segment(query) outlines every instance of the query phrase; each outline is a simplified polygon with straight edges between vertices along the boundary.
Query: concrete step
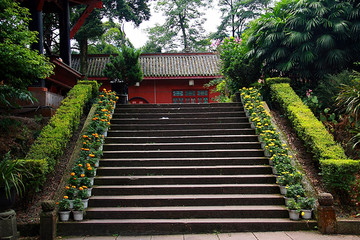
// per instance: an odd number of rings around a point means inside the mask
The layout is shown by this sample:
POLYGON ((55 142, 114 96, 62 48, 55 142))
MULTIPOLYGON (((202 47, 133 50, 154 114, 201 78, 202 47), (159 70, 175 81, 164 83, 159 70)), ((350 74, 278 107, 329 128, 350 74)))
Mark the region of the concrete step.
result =
POLYGON ((110 129, 108 132, 108 137, 158 137, 179 136, 197 136, 220 135, 227 135, 231 136, 236 135, 254 135, 256 130, 251 128, 245 129, 241 129, 235 128, 237 129, 195 129, 187 130, 189 129, 183 130, 116 130, 110 129))
POLYGON ((268 205, 254 206, 236 206, 176 206, 154 207, 116 207, 88 208, 86 217, 90 219, 161 219, 165 218, 169 219, 190 218, 268 218, 285 218, 289 216, 288 211, 285 206, 268 205))
POLYGON ((134 166, 143 166, 141 167, 150 166, 189 166, 193 165, 198 166, 203 166, 226 165, 268 165, 269 161, 267 157, 226 157, 204 158, 182 158, 178 157, 172 158, 145 158, 130 159, 112 158, 103 158, 100 162, 100 167, 120 167, 125 166, 129 167, 134 166))
POLYGON ((148 112, 141 112, 143 113, 135 112, 131 113, 125 112, 114 112, 113 117, 113 119, 120 119, 124 118, 129 119, 146 119, 153 118, 158 119, 167 118, 171 119, 182 118, 194 118, 195 115, 197 119, 198 118, 213 118, 234 117, 246 117, 246 115, 244 111, 228 112, 207 112, 185 113, 163 112, 158 113, 150 111, 148 112))
POLYGON ((112 137, 108 136, 106 139, 106 143, 162 143, 197 143, 220 142, 258 142, 259 140, 258 135, 235 135, 231 136, 227 135, 207 135, 203 136, 187 136, 153 137, 112 137))
POLYGON ((208 123, 239 123, 243 122, 248 123, 249 121, 247 117, 224 117, 210 118, 212 117, 206 118, 198 118, 193 115, 193 117, 189 118, 159 118, 137 119, 127 118, 113 119, 111 120, 111 124, 130 124, 128 123, 135 124, 177 124, 208 123))
POLYGON ((316 221, 292 221, 287 218, 263 218, 259 219, 255 218, 201 218, 203 219, 192 218, 188 219, 110 219, 98 220, 100 219, 87 220, 80 222, 62 222, 58 224, 58 235, 67 236, 72 236, 76 235, 81 236, 87 235, 100 236, 108 235, 111 236, 115 234, 135 236, 138 235, 168 234, 201 233, 226 232, 247 232, 249 231, 258 232, 287 231, 312 230, 316 227, 316 221))
POLYGON ((221 108, 228 107, 239 107, 239 108, 243 107, 243 103, 208 103, 188 104, 187 103, 181 104, 175 104, 171 103, 171 104, 130 104, 122 105, 124 104, 118 104, 115 109, 126 108, 124 109, 135 108, 200 108, 209 107, 207 108, 216 107, 223 107, 221 108))
POLYGON ((103 158, 165 158, 167 157, 172 158, 177 156, 181 156, 185 158, 198 157, 263 157, 265 152, 261 149, 216 149, 214 150, 162 150, 156 151, 158 150, 148 151, 103 151, 103 158))
POLYGON ((222 142, 210 143, 212 142, 206 143, 154 143, 148 142, 150 143, 137 144, 133 143, 129 144, 105 144, 103 147, 104 151, 125 151, 123 150, 134 151, 163 150, 201 150, 224 149, 261 149, 261 142, 222 142))
POLYGON ((222 106, 206 107, 202 107, 200 106, 196 108, 186 107, 182 107, 171 106, 167 107, 147 108, 116 108, 114 112, 117 114, 126 113, 144 113, 148 112, 159 113, 195 113, 204 112, 208 113, 213 112, 238 112, 243 111, 243 107, 229 106, 222 106))
POLYGON ((209 195, 205 194, 200 194, 198 195, 141 195, 119 196, 91 196, 89 203, 89 207, 112 207, 116 206, 127 207, 134 207, 179 206, 219 206, 242 205, 284 205, 284 197, 279 194, 213 194, 209 195))
POLYGON ((105 195, 109 196, 120 195, 165 195, 176 194, 180 195, 185 194, 280 194, 279 186, 275 184, 184 184, 178 185, 134 185, 112 186, 94 186, 93 191, 93 196, 105 195))
POLYGON ((201 123, 191 124, 164 124, 160 123, 158 124, 112 124, 111 127, 112 130, 179 130, 200 129, 238 129, 251 128, 251 124, 249 123, 207 123, 199 124, 201 123))
POLYGON ((143 176, 139 175, 131 176, 97 176, 95 179, 95 185, 144 185, 148 184, 152 185, 159 184, 218 184, 229 184, 233 183, 238 184, 266 183, 270 183, 274 184, 276 181, 275 176, 270 174, 266 175, 262 174, 254 175, 247 174, 248 175, 184 175, 172 175, 150 176, 143 176))
POLYGON ((97 170, 97 176, 111 176, 148 175, 238 175, 271 174, 272 170, 271 170, 270 166, 262 165, 226 165, 222 166, 166 166, 162 167, 158 166, 152 167, 99 167, 97 170))

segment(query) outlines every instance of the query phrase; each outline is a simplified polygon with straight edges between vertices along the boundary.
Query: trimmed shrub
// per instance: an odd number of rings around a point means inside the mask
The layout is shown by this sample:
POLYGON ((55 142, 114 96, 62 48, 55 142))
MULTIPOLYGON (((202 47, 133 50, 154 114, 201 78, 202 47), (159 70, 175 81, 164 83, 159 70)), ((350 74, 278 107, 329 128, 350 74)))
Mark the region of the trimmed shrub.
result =
POLYGON ((275 78, 269 78, 265 79, 265 83, 266 85, 270 85, 278 83, 291 83, 291 79, 290 78, 282 77, 277 77, 275 78))
POLYGON ((313 153, 314 159, 319 162, 323 177, 325 183, 329 189, 343 194, 347 194, 350 187, 353 183, 355 179, 355 173, 359 172, 360 168, 359 161, 347 159, 343 149, 340 145, 335 142, 333 136, 328 132, 323 124, 314 116, 312 112, 295 93, 288 83, 277 83, 270 86, 273 101, 277 102, 285 113, 292 124, 294 129, 297 133, 298 137, 302 140, 309 151, 313 153))
POLYGON ((338 192, 339 195, 344 194, 342 195, 347 195, 351 188, 351 186, 354 182, 356 178, 356 173, 360 172, 360 161, 354 160, 347 160, 349 159, 341 160, 337 159, 333 160, 329 159, 327 160, 320 160, 321 168, 325 184, 332 187, 332 189, 339 191, 339 190, 342 192, 338 192))
POLYGON ((74 86, 69 92, 67 97, 62 101, 61 105, 54 115, 50 120, 48 125, 44 127, 39 136, 31 147, 24 161, 30 161, 26 164, 33 176, 25 183, 33 189, 38 190, 45 181, 47 174, 53 171, 59 157, 63 154, 68 142, 72 136, 74 131, 78 128, 84 107, 92 98, 94 90, 93 87, 98 91, 98 85, 94 83, 85 84, 81 83, 74 86))

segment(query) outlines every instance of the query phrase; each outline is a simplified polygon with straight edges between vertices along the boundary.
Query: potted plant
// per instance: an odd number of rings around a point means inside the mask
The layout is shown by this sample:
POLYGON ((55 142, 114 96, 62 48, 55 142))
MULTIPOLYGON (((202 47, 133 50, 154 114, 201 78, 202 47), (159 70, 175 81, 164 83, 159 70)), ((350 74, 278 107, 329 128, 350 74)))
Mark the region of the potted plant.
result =
POLYGON ((299 204, 294 200, 296 199, 289 199, 286 206, 287 206, 287 207, 289 211, 289 216, 291 220, 299 220, 300 208, 299 204))
POLYGON ((5 157, 0 163, 0 210, 5 210, 11 208, 15 201, 16 194, 21 196, 25 189, 22 179, 23 174, 22 165, 19 161, 9 159, 11 158, 9 153, 5 155, 5 157))
POLYGON ((311 219, 312 217, 312 212, 314 205, 315 207, 315 202, 316 200, 314 198, 300 197, 298 200, 299 205, 301 209, 301 215, 303 219, 311 219))
POLYGON ((76 186, 70 185, 65 187, 66 191, 65 189, 65 195, 69 197, 68 198, 70 202, 70 208, 73 208, 73 204, 74 200, 75 199, 77 195, 77 191, 76 186))
POLYGON ((64 198, 60 201, 57 203, 59 208, 59 212, 60 220, 64 222, 68 221, 70 216, 70 199, 69 201, 68 196, 64 196, 64 198))
POLYGON ((72 213, 73 211, 73 216, 75 221, 79 221, 83 220, 83 215, 84 205, 81 199, 80 198, 76 198, 74 201, 73 206, 72 213))
POLYGON ((82 201, 84 206, 84 210, 85 209, 88 207, 88 203, 89 197, 87 189, 82 188, 84 187, 79 187, 78 196, 82 201))
POLYGON ((83 188, 87 190, 89 198, 91 196, 92 186, 90 179, 88 177, 85 177, 81 178, 81 179, 80 183, 83 188))
POLYGON ((287 193, 286 191, 285 197, 289 198, 298 199, 300 197, 304 197, 305 193, 304 189, 303 188, 300 184, 296 184, 292 185, 287 188, 287 193))

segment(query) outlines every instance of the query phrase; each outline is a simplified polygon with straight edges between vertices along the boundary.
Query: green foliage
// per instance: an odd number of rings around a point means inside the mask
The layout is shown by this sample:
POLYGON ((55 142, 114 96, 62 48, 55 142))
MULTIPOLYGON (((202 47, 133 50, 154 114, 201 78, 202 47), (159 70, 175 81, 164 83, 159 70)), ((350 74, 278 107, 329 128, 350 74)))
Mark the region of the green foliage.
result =
MULTIPOLYGON (((115 57, 111 56, 110 61, 106 66, 104 70, 104 75, 109 78, 109 79, 118 83, 122 86, 121 90, 125 91, 125 86, 135 85, 136 82, 141 82, 143 78, 143 75, 139 61, 139 57, 141 53, 141 51, 129 46, 123 45, 121 49, 122 49, 121 53, 115 57)), ((122 94, 126 92, 121 92, 122 94)))
POLYGON ((18 160, 21 164, 23 171, 28 173, 30 173, 24 176, 23 177, 23 182, 27 191, 30 190, 40 191, 40 187, 46 180, 47 174, 49 171, 48 163, 46 159, 26 159, 24 160, 18 160))
POLYGON ((83 112, 84 106, 91 100, 92 94, 92 87, 96 84, 77 84, 69 92, 67 97, 63 100, 61 105, 54 116, 50 120, 47 126, 44 127, 39 136, 31 147, 24 161, 33 162, 28 166, 31 166, 31 173, 35 176, 25 183, 35 190, 38 190, 46 180, 46 174, 52 172, 57 162, 57 159, 62 155, 67 144, 73 133, 77 128, 80 122, 80 118, 83 112))
POLYGON ((57 203, 59 208, 59 211, 69 211, 70 209, 70 200, 66 198, 63 198, 62 200, 57 203))
POLYGON ((73 203, 73 211, 83 211, 84 209, 84 205, 82 201, 80 200, 82 199, 76 198, 73 203))
POLYGON ((360 161, 356 160, 342 159, 326 159, 326 160, 320 160, 322 175, 325 183, 332 191, 337 192, 339 196, 344 195, 342 196, 347 196, 349 191, 354 183, 355 179, 355 175, 360 172, 360 161))
POLYGON ((290 199, 287 201, 287 205, 286 205, 289 210, 297 210, 299 213, 301 210, 299 203, 296 203, 298 202, 294 199, 290 199))
POLYGON ((88 84, 92 86, 92 96, 90 96, 94 99, 96 99, 98 95, 100 86, 101 86, 101 83, 96 82, 98 81, 81 80, 82 81, 78 81, 78 84, 88 84))
POLYGON ((305 79, 310 79, 314 83, 328 74, 337 73, 345 69, 353 67, 353 62, 358 61, 359 57, 360 46, 358 41, 360 28, 358 27, 360 16, 358 9, 358 3, 350 0, 343 1, 325 0, 310 0, 306 1, 290 0, 283 0, 276 3, 273 11, 266 13, 252 23, 248 32, 250 36, 249 40, 250 54, 259 58, 264 64, 265 73, 271 74, 275 72, 294 76, 305 79))
POLYGON ((313 90, 314 93, 325 108, 326 107, 331 108, 331 110, 335 110, 335 100, 341 89, 340 86, 344 84, 345 85, 351 85, 352 83, 353 75, 350 71, 346 70, 338 74, 326 75, 324 79, 319 80, 318 84, 313 90))
POLYGON ((22 89, 15 88, 9 85, 1 85, 0 83, 0 105, 6 108, 16 108, 20 107, 14 100, 16 99, 22 101, 27 101, 32 103, 37 102, 37 99, 33 97, 31 93, 29 91, 22 89))
POLYGON ((351 116, 352 117, 357 121, 360 113, 360 74, 356 72, 354 72, 352 84, 348 85, 342 85, 339 93, 337 97, 336 98, 336 103, 339 108, 346 114, 351 116))
POLYGON ((1 188, 5 189, 5 193, 7 198, 10 199, 11 195, 11 189, 15 189, 16 193, 20 196, 21 196, 25 189, 25 186, 24 186, 22 177, 23 173, 27 173, 22 171, 22 167, 21 162, 13 160, 10 159, 10 153, 8 153, 6 157, 1 161, 0 162, 0 188, 1 188))
POLYGON ((184 50, 195 51, 205 51, 210 42, 205 38, 203 26, 205 19, 203 18, 204 14, 201 9, 205 7, 209 7, 212 0, 208 1, 202 0, 176 0, 172 1, 162 0, 157 2, 156 10, 160 10, 164 13, 165 19, 165 23, 162 25, 157 24, 154 28, 148 29, 149 39, 150 39, 149 44, 155 45, 161 47, 162 50, 169 51, 175 51, 180 48, 184 50))
POLYGON ((236 37, 241 35, 245 28, 248 21, 255 18, 261 14, 267 7, 270 2, 269 0, 233 0, 235 1, 220 0, 218 4, 222 13, 221 22, 216 33, 214 34, 213 38, 218 39, 222 39, 228 36, 236 37))
POLYGON ((281 83, 271 85, 271 94, 274 101, 279 104, 281 108, 285 113, 291 122, 300 139, 302 139, 309 150, 313 153, 316 160, 325 159, 345 159, 346 157, 344 151, 339 144, 336 144, 331 134, 327 131, 322 123, 317 119, 309 108, 303 104, 303 103, 293 90, 288 83, 281 83))
MULTIPOLYGON (((9 85, 16 89, 24 90, 36 80, 45 78, 51 74, 53 69, 53 65, 49 61, 44 55, 39 55, 37 51, 30 49, 31 44, 35 43, 37 40, 36 32, 30 31, 28 28, 30 14, 28 9, 21 7, 17 1, 9 0, 2 0, 0 3, 0 17, 1 21, 0 28, 0 71, 1 79, 5 85, 9 85)), ((22 91, 16 92, 15 89, 12 93, 19 94, 19 97, 24 97, 26 92, 22 91)), ((0 90, 0 95, 6 95, 6 93, 0 90)))
POLYGON ((258 80, 261 76, 260 71, 260 63, 254 58, 248 58, 244 56, 247 50, 241 39, 232 37, 230 38, 225 38, 223 42, 219 45, 218 50, 220 54, 221 64, 221 70, 224 76, 228 78, 230 81, 228 85, 232 93, 236 92, 240 87, 247 87, 258 80))
POLYGON ((359 173, 359 161, 352 160, 348 160, 341 146, 334 141, 332 136, 326 130, 324 126, 313 114, 309 108, 305 106, 289 85, 288 83, 273 84, 271 88, 273 100, 277 102, 287 115, 299 137, 304 142, 306 146, 313 154, 315 160, 319 161, 323 179, 328 188, 333 191, 338 193, 339 196, 348 196, 348 191, 354 182, 356 173, 359 173))
POLYGON ((302 197, 298 198, 298 202, 301 209, 304 210, 312 210, 315 206, 315 202, 317 201, 313 198, 302 197))
POLYGON ((296 199, 296 200, 301 197, 303 197, 305 196, 305 192, 301 184, 297 183, 299 184, 294 184, 287 187, 287 191, 286 192, 285 197, 290 198, 296 199))
POLYGON ((148 4, 149 0, 134 0, 130 1, 126 0, 103 0, 103 7, 102 11, 104 16, 105 16, 112 22, 118 22, 123 23, 124 21, 129 22, 133 22, 138 27, 142 21, 149 20, 150 14, 150 10, 148 4))
POLYGON ((291 79, 290 78, 282 77, 277 77, 273 78, 267 78, 265 79, 265 83, 267 86, 271 86, 272 84, 281 83, 291 83, 291 79))

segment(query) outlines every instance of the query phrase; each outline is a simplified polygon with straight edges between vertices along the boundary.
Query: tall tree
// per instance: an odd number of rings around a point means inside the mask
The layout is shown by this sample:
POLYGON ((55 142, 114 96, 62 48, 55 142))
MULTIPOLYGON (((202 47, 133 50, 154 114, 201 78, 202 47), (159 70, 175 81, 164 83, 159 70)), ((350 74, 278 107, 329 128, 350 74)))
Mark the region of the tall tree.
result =
POLYGON ((249 21, 257 17, 266 10, 271 1, 272 0, 219 0, 219 4, 221 12, 222 12, 221 23, 218 28, 218 31, 214 34, 213 38, 219 39, 223 39, 225 37, 230 36, 234 37, 238 36, 240 37, 246 26, 249 21))
MULTIPOLYGON (((85 23, 79 30, 75 37, 79 44, 80 48, 80 53, 81 71, 83 74, 86 73, 86 69, 87 63, 86 63, 88 47, 88 40, 91 39, 101 38, 101 37, 104 32, 103 26, 101 23, 101 19, 105 17, 105 18, 109 19, 109 22, 116 22, 123 23, 124 21, 129 22, 133 22, 137 27, 143 21, 149 19, 150 15, 150 10, 147 4, 150 0, 103 0, 103 8, 99 10, 96 9, 90 14, 85 23)), ((84 11, 81 9, 75 9, 74 14, 79 16, 84 11)), ((122 30, 121 37, 122 35, 122 44, 125 40, 125 34, 122 30)))
POLYGON ((103 26, 105 31, 100 38, 96 39, 96 41, 91 41, 89 44, 89 48, 88 50, 89 54, 111 54, 118 53, 121 51, 121 47, 124 40, 126 39, 124 35, 125 35, 123 30, 122 29, 120 24, 109 21, 110 22, 103 23, 103 26))
POLYGON ((156 26, 148 30, 149 37, 151 42, 155 42, 166 51, 174 51, 180 47, 186 51, 195 51, 204 50, 209 43, 205 36, 205 32, 203 25, 206 19, 203 17, 205 13, 200 10, 207 8, 212 1, 200 0, 161 0, 157 2, 156 9, 162 11, 165 18, 165 23, 162 25, 157 24, 156 26))
POLYGON ((132 45, 122 44, 121 51, 118 56, 111 56, 111 60, 106 66, 104 70, 104 75, 119 86, 115 91, 118 91, 119 94, 127 94, 127 87, 133 85, 137 82, 141 82, 143 78, 143 75, 140 64, 139 59, 141 52, 140 50, 136 50, 132 45))
POLYGON ((30 14, 28 9, 19 6, 18 1, 8 0, 2 0, 0 3, 0 73, 1 77, 0 86, 0 102, 8 106, 13 105, 8 101, 10 96, 12 101, 14 98, 28 96, 27 87, 32 84, 35 79, 43 79, 52 74, 53 66, 44 55, 39 55, 38 51, 32 50, 29 48, 33 43, 37 41, 37 33, 29 30, 28 26, 30 18, 30 14))
MULTIPOLYGON (((88 41, 88 40, 99 38, 104 32, 103 25, 101 21, 101 13, 99 9, 94 9, 91 13, 86 19, 84 23, 80 28, 74 37, 78 43, 79 48, 80 52, 80 72, 85 75, 87 74, 88 41)), ((81 5, 73 9, 72 20, 75 21, 80 17, 82 13, 85 9, 85 7, 81 5)))

